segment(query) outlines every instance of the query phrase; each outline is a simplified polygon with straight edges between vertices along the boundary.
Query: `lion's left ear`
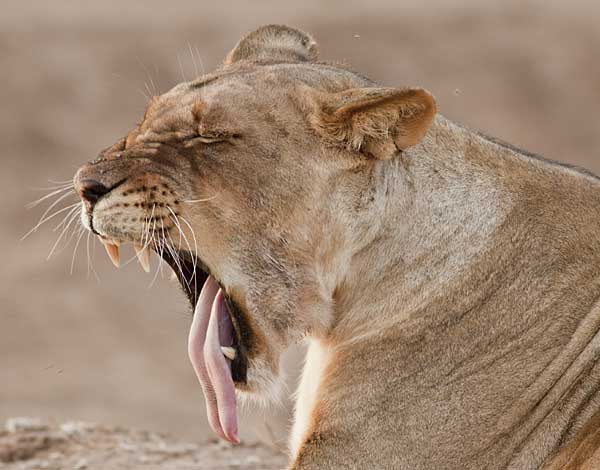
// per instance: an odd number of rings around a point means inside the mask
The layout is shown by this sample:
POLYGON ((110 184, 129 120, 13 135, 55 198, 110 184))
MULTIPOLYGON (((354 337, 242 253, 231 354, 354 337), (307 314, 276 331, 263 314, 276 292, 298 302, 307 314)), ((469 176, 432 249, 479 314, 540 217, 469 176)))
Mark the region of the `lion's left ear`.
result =
POLYGON ((300 30, 283 25, 266 25, 250 33, 240 40, 231 52, 227 56, 224 61, 225 66, 241 61, 264 63, 281 62, 308 62, 317 60, 318 56, 317 45, 314 39, 307 33, 300 30))
POLYGON ((316 130, 330 143, 343 145, 350 149, 359 151, 378 159, 389 159, 399 151, 418 144, 429 129, 436 112, 435 100, 431 94, 420 88, 357 88, 333 94, 321 94, 318 99, 318 109, 312 116, 312 123, 316 130))

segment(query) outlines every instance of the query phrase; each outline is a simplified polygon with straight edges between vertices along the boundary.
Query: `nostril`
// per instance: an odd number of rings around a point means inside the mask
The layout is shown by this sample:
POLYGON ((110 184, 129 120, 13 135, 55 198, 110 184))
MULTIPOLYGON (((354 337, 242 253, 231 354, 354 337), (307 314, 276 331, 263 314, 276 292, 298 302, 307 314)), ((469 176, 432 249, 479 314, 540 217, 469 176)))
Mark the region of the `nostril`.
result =
POLYGON ((84 179, 77 182, 77 190, 81 198, 86 201, 92 203, 96 203, 99 199, 110 191, 110 189, 101 183, 95 180, 89 179, 84 179))

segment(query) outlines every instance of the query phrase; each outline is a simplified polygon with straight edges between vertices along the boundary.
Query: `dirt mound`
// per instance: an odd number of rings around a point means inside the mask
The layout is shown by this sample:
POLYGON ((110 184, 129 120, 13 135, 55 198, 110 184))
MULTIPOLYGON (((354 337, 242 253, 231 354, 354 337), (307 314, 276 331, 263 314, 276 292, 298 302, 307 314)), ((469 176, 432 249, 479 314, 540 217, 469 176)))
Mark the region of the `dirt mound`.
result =
POLYGON ((182 442, 161 434, 144 431, 135 431, 117 427, 110 427, 78 422, 70 422, 59 425, 52 425, 37 419, 23 418, 12 418, 7 421, 4 430, 0 430, 0 469, 5 470, 61 470, 65 469, 82 470, 123 470, 127 469, 162 470, 220 469, 284 469, 286 457, 264 446, 243 444, 234 446, 216 441, 210 441, 203 444, 182 442))

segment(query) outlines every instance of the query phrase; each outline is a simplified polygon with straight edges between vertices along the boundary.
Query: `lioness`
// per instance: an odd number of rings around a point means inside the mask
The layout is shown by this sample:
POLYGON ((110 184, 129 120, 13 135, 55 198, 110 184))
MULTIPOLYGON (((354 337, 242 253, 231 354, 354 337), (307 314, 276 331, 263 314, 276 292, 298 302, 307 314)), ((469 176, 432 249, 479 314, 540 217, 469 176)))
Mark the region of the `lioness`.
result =
POLYGON ((600 405, 600 181, 591 174, 538 158, 464 128, 437 114, 433 96, 421 88, 386 88, 341 66, 318 62, 316 43, 309 34, 283 26, 265 26, 243 38, 217 71, 180 85, 151 100, 140 125, 77 172, 73 182, 84 203, 83 224, 99 236, 117 265, 120 243, 133 242, 146 269, 148 250, 154 250, 173 268, 195 311, 189 338, 189 354, 205 395, 210 425, 221 438, 238 442, 236 400, 248 396, 264 398, 276 392, 280 379, 279 358, 289 345, 308 337, 309 347, 291 435, 291 469, 475 469, 600 468, 598 421, 600 405))

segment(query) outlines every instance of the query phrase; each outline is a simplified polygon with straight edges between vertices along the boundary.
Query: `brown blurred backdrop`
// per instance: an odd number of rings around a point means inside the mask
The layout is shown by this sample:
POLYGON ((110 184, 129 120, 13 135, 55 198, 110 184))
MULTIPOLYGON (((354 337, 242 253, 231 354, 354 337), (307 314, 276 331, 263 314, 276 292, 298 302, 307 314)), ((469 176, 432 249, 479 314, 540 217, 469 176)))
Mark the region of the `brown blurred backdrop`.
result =
MULTIPOLYGON (((77 167, 127 131, 142 116, 147 85, 164 91, 195 72, 189 49, 200 52, 200 69, 212 70, 244 33, 266 23, 285 23, 311 31, 319 41, 322 59, 343 60, 386 85, 420 85, 432 90, 444 115, 547 157, 581 165, 600 173, 600 7, 597 2, 529 1, 482 2, 477 0, 431 1, 323 1, 283 2, 179 1, 55 0, 51 2, 3 0, 0 6, 0 240, 3 250, 0 277, 0 419, 20 415, 95 421, 159 430, 194 439, 209 437, 202 396, 186 356, 186 339, 190 316, 185 300, 168 277, 154 281, 134 263, 115 271, 98 243, 89 246, 98 280, 89 271, 84 237, 69 274, 74 244, 45 261, 58 234, 52 231, 59 216, 21 243, 19 239, 37 222, 42 210, 25 211, 24 204, 45 194, 32 188, 52 185, 47 180, 69 180, 77 167)), ((241 432, 245 437, 265 436, 265 420, 281 436, 286 413, 251 412, 241 432)), ((298 367, 297 353, 289 362, 292 377, 298 367)))

